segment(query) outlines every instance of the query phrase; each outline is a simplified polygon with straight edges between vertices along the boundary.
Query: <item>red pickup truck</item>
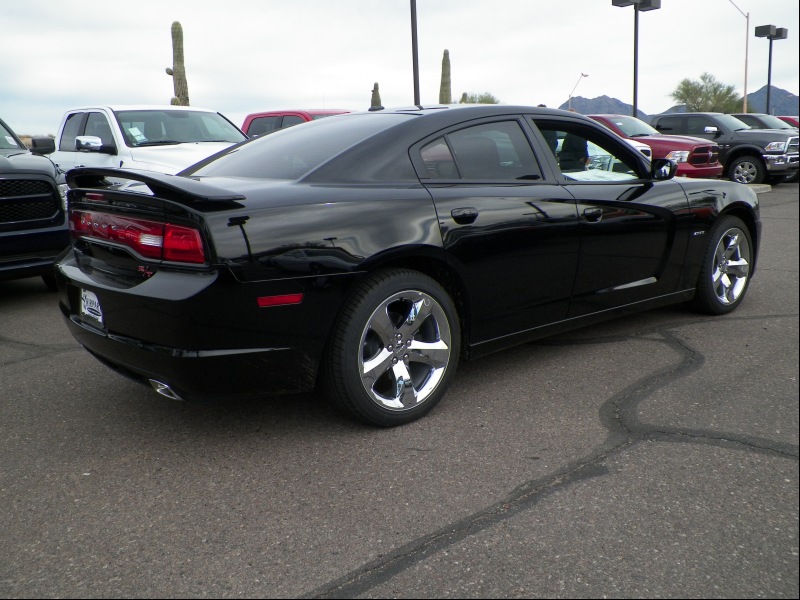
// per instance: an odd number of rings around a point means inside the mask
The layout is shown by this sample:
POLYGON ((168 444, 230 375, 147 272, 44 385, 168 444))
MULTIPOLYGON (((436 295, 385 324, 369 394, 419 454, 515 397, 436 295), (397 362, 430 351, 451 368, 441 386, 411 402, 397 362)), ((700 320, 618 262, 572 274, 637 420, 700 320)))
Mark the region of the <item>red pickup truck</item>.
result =
POLYGON ((631 116, 611 114, 597 114, 588 116, 624 138, 645 143, 652 148, 653 158, 667 158, 677 163, 677 176, 700 178, 719 178, 723 172, 723 166, 719 161, 719 146, 706 139, 684 136, 662 134, 646 123, 631 116))
POLYGON ((241 129, 250 137, 262 136, 284 128, 325 117, 351 112, 343 109, 312 109, 308 110, 285 110, 262 112, 247 115, 241 129))

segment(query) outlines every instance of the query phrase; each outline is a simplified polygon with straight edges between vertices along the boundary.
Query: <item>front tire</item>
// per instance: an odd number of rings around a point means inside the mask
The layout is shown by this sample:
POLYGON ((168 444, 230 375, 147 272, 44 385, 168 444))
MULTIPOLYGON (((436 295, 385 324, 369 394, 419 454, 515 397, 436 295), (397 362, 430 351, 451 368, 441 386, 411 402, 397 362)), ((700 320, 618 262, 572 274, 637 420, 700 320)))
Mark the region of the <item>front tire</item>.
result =
POLYGON ((400 425, 416 420, 431 410, 442 398, 455 372, 460 354, 460 326, 457 312, 450 296, 436 281, 420 272, 396 269, 379 272, 369 276, 348 297, 331 337, 322 371, 322 384, 326 394, 333 404, 361 421, 384 427, 400 425))
POLYGON ((692 305, 696 310, 708 314, 719 315, 731 312, 737 308, 742 301, 749 286, 750 276, 754 258, 752 240, 748 229, 739 218, 731 216, 724 216, 710 229, 710 241, 701 268, 692 305))
POLYGON ((766 169, 763 163, 757 157, 751 156, 742 156, 733 160, 728 169, 728 175, 731 180, 739 183, 748 184, 759 184, 764 181, 766 174, 766 169))

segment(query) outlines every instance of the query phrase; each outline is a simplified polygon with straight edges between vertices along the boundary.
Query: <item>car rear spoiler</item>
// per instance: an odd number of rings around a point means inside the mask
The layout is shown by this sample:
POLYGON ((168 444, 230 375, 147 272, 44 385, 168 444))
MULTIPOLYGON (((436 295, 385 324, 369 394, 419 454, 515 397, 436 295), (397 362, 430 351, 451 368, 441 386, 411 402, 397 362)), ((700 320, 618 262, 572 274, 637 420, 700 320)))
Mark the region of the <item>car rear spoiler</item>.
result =
POLYGON ((247 199, 243 195, 209 185, 198 180, 186 177, 149 171, 107 168, 80 167, 69 170, 66 175, 66 180, 70 189, 107 188, 115 184, 107 179, 135 181, 145 184, 155 196, 185 204, 190 204, 194 202, 235 202, 247 199))

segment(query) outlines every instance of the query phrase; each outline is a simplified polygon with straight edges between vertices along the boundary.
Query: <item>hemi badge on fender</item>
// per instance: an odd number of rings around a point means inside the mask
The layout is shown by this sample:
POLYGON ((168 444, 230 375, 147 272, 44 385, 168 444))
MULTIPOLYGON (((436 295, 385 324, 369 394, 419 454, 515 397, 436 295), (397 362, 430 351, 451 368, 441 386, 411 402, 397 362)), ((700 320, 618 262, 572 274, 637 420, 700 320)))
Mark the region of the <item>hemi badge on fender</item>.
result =
POLYGON ((297 293, 295 294, 291 294, 271 296, 257 297, 258 307, 272 307, 277 306, 292 305, 301 303, 303 298, 303 293, 297 293))
POLYGON ((692 232, 692 236, 697 236, 704 235, 705 233, 705 231, 701 230, 700 231, 696 231, 692 232))

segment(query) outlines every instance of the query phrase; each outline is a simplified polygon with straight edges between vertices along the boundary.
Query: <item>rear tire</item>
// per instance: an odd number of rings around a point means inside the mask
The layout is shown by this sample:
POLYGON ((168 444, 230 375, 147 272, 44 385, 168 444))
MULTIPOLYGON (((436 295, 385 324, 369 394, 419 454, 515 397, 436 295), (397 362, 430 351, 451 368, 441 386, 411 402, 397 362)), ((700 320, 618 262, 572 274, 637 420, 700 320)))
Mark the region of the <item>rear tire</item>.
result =
POLYGON ((731 216, 723 216, 711 227, 709 244, 699 274, 694 298, 691 302, 691 306, 700 312, 716 315, 726 314, 736 309, 742 301, 749 286, 751 269, 753 265, 753 245, 748 229, 739 218, 731 216))
POLYGON ((321 383, 328 398, 338 408, 366 423, 386 427, 408 423, 425 415, 441 400, 454 375, 460 355, 460 325, 454 303, 444 288, 431 278, 416 271, 394 269, 371 274, 349 295, 334 327, 323 365, 321 383))

